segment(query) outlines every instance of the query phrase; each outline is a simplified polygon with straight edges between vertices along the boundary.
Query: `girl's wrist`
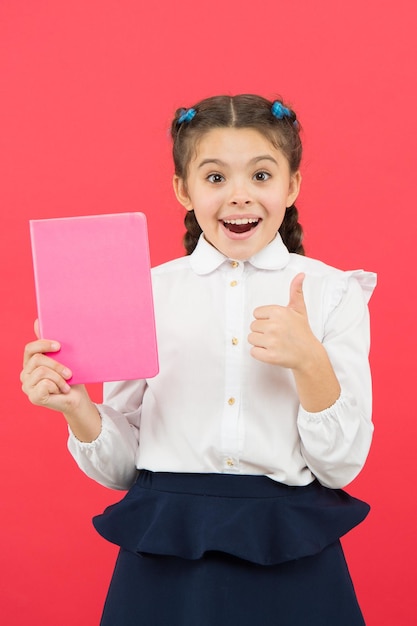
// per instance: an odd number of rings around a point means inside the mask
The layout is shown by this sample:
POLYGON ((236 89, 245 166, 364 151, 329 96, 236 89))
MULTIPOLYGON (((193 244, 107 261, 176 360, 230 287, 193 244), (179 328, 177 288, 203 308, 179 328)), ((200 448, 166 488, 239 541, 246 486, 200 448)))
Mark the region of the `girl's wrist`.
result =
POLYGON ((330 365, 329 359, 326 351, 322 343, 313 335, 312 338, 301 357, 297 365, 292 368, 295 375, 297 373, 303 376, 314 376, 318 368, 320 369, 324 366, 330 365))
POLYGON ((80 401, 76 406, 67 408, 63 414, 72 432, 77 439, 85 443, 89 443, 95 440, 99 435, 101 431, 101 417, 96 406, 91 400, 86 390, 82 395, 80 401))
POLYGON ((323 345, 318 341, 319 345, 315 347, 304 361, 300 367, 293 369, 293 372, 301 405, 307 411, 316 413, 325 410, 334 404, 340 396, 341 388, 327 353, 323 345))

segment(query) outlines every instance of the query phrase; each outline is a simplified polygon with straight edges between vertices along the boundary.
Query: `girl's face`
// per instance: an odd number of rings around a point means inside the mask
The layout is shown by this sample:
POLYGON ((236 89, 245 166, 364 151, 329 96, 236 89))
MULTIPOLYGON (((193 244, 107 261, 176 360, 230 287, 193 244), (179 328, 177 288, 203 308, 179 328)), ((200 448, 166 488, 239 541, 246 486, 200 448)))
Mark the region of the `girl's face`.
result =
POLYGON ((208 242, 229 258, 243 260, 250 258, 273 240, 283 220, 286 208, 293 204, 299 192, 301 177, 299 172, 291 174, 288 162, 284 154, 270 143, 268 139, 255 129, 215 128, 204 134, 197 144, 195 154, 188 166, 187 180, 174 176, 174 188, 178 199, 187 210, 194 209, 196 218, 208 242))

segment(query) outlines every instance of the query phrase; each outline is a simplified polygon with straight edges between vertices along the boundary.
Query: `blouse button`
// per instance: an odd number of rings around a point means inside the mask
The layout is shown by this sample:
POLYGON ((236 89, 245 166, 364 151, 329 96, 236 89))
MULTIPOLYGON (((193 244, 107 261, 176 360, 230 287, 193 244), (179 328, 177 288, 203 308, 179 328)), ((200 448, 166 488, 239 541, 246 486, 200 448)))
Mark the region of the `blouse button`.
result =
POLYGON ((237 268, 239 265, 240 264, 236 261, 232 261, 231 264, 231 265, 233 268, 237 268))
POLYGON ((238 339, 235 337, 233 337, 232 340, 232 345, 234 345, 234 346, 238 344, 238 339))
POLYGON ((234 280, 230 282, 230 286, 233 287, 234 287, 238 284, 236 280, 234 280))
POLYGON ((229 457, 226 461, 227 466, 229 467, 233 467, 234 465, 234 463, 232 459, 230 458, 229 457))
POLYGON ((231 405, 233 405, 235 403, 235 399, 234 397, 230 397, 228 400, 228 404, 231 405))

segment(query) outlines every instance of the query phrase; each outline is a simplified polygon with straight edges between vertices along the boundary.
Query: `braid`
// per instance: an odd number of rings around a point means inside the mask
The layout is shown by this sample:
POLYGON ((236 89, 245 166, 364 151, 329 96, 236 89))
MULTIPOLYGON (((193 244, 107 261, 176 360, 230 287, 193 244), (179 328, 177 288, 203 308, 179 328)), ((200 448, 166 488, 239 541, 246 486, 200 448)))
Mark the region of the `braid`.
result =
POLYGON ((301 255, 305 254, 304 248, 302 244, 303 238, 303 229, 301 225, 298 221, 298 211, 294 204, 286 209, 284 219, 279 229, 280 234, 284 243, 290 252, 296 253, 301 255))
POLYGON ((186 228, 186 232, 183 238, 183 243, 186 250, 187 255, 190 255, 194 250, 197 244, 199 238, 202 232, 202 230, 199 225, 195 216, 194 209, 186 213, 184 220, 184 224, 186 228))

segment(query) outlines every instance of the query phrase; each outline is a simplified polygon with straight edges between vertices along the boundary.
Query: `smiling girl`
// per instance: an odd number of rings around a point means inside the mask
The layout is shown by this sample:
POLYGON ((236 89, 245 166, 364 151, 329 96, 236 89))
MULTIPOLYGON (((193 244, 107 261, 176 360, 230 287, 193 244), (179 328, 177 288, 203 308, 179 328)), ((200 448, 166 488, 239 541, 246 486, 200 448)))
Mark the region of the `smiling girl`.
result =
POLYGON ((101 622, 102 626, 209 626, 227 624, 285 626, 358 626, 364 623, 338 538, 365 519, 370 507, 342 490, 362 469, 371 443, 371 383, 368 360, 369 322, 367 303, 375 284, 375 275, 360 271, 343 272, 305 256, 295 202, 300 191, 301 131, 294 112, 280 100, 272 102, 255 95, 209 97, 189 109, 179 109, 172 124, 175 194, 187 211, 185 245, 188 255, 153 269, 153 278, 160 372, 154 379, 105 384, 103 405, 93 405, 84 387, 67 385, 72 372, 43 353, 60 350, 57 343, 43 338, 26 345, 22 385, 32 402, 62 411, 70 426, 69 449, 83 471, 105 486, 130 490, 124 499, 93 520, 101 535, 121 547, 101 622))
POLYGON ((174 186, 178 198, 188 211, 194 210, 195 217, 203 232, 206 240, 228 257, 245 260, 253 256, 273 240, 283 221, 286 209, 293 205, 299 191, 301 180, 299 171, 291 172, 286 158, 280 149, 271 144, 270 140, 252 128, 243 129, 233 127, 214 129, 198 143, 196 154, 188 164, 186 176, 174 176, 174 186))

